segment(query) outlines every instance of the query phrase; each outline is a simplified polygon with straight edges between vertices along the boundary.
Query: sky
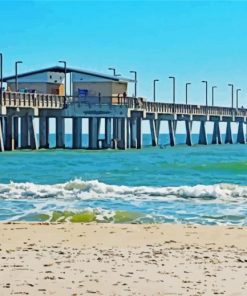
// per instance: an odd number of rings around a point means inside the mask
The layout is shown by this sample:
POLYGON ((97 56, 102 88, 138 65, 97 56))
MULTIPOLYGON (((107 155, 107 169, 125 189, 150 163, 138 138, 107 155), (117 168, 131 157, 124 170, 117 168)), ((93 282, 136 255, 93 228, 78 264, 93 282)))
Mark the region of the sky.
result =
MULTIPOLYGON (((246 57, 247 49, 247 1, 115 1, 0 1, 0 50, 4 55, 4 75, 14 74, 14 64, 16 60, 22 60, 23 64, 19 66, 19 71, 23 72, 58 64, 57 60, 66 60, 68 66, 81 68, 109 74, 108 67, 115 67, 123 76, 132 78, 129 70, 136 70, 138 74, 138 95, 151 99, 153 95, 153 79, 159 79, 156 89, 156 100, 163 102, 172 102, 172 81, 167 77, 176 76, 176 102, 185 103, 185 82, 191 82, 188 98, 190 103, 199 105, 205 103, 205 85, 200 81, 207 80, 209 87, 209 99, 211 103, 211 87, 216 84, 215 97, 215 105, 231 106, 231 92, 228 83, 233 83, 235 88, 242 88, 239 97, 239 104, 247 107, 247 61, 246 57)), ((130 85, 128 94, 132 95, 134 86, 130 85)))

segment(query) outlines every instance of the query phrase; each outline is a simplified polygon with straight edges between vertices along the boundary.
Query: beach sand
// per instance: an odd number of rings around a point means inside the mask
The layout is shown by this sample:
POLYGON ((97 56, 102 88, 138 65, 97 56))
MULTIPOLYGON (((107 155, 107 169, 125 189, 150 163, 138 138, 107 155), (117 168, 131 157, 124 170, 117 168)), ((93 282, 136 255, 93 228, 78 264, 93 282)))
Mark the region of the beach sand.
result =
POLYGON ((145 225, 105 224, 69 224, 29 223, 0 223, 0 295, 115 295, 242 295, 247 296, 247 227, 182 225, 159 224, 145 225))

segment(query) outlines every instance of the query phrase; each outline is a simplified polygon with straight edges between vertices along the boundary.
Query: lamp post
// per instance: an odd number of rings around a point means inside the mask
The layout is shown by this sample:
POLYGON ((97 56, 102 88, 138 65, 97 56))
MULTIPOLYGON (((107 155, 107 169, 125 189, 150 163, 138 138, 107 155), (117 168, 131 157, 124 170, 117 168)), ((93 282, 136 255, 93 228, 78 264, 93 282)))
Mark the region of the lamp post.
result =
POLYGON ((67 81, 66 77, 67 71, 67 65, 66 61, 57 61, 60 63, 64 64, 64 73, 65 77, 64 86, 64 95, 66 98, 66 93, 67 81))
POLYGON ((0 53, 0 104, 2 104, 2 100, 3 88, 3 55, 4 54, 0 53))
POLYGON ((186 98, 186 106, 188 103, 188 86, 192 84, 188 82, 187 84, 186 82, 186 92, 185 90, 186 98))
POLYGON ((116 74, 116 69, 114 68, 110 67, 107 69, 113 71, 113 76, 121 76, 121 74, 116 74))
POLYGON ((168 78, 173 80, 173 104, 175 104, 175 77, 171 76, 168 76, 170 77, 168 78))
POLYGON ((238 110, 238 97, 239 99, 238 95, 241 90, 242 89, 237 89, 236 92, 236 107, 238 110))
POLYGON ((234 85, 233 84, 229 84, 227 85, 231 87, 231 106, 233 109, 234 105, 234 85))
POLYGON ((202 83, 205 83, 205 88, 206 92, 205 96, 206 94, 206 107, 208 107, 208 82, 206 81, 202 81, 202 83))
POLYGON ((15 64, 15 90, 17 93, 18 89, 18 64, 22 64, 24 62, 20 61, 16 61, 15 64))
POLYGON ((131 71, 129 72, 134 74, 135 84, 134 95, 136 99, 137 96, 137 72, 135 71, 131 71))
POLYGON ((108 70, 113 71, 113 76, 116 76, 116 69, 111 67, 109 67, 108 70))
POLYGON ((160 81, 158 80, 160 79, 154 79, 153 82, 153 99, 154 103, 156 100, 156 82, 160 81))
POLYGON ((218 87, 216 86, 212 86, 212 106, 214 106, 214 89, 218 87))

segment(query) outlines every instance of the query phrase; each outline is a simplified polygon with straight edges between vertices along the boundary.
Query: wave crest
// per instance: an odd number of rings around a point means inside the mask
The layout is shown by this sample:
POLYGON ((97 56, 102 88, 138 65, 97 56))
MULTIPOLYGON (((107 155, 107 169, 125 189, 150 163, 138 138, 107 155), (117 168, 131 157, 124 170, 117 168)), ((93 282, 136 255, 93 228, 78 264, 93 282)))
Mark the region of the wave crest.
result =
POLYGON ((65 183, 50 185, 46 185, 30 183, 16 183, 12 182, 8 184, 0 184, 0 199, 32 199, 47 198, 70 199, 107 199, 142 200, 170 200, 180 198, 185 199, 192 198, 196 199, 213 200, 218 199, 219 201, 240 202, 246 202, 247 192, 247 186, 243 186, 231 184, 199 185, 191 186, 167 187, 136 186, 110 185, 100 182, 97 180, 85 181, 78 179, 76 179, 65 183))

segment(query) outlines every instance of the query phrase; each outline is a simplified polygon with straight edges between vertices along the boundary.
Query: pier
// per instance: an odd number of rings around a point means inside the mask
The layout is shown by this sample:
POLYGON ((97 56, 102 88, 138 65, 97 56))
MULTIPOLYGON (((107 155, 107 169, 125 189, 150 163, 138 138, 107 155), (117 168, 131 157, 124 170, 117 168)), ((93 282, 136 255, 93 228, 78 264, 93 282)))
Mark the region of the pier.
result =
POLYGON ((145 120, 149 122, 152 141, 152 146, 157 146, 159 142, 161 121, 168 122, 170 145, 176 146, 176 131, 177 123, 181 121, 185 124, 186 138, 185 144, 189 146, 196 144, 204 145, 211 144, 233 144, 231 123, 238 123, 237 143, 246 144, 245 126, 247 119, 247 109, 243 108, 215 107, 209 106, 152 102, 140 98, 117 96, 89 96, 82 100, 77 96, 65 96, 49 94, 14 92, 3 91, 0 103, 0 151, 8 151, 18 149, 32 149, 49 148, 49 118, 55 118, 56 126, 56 148, 65 148, 65 118, 72 118, 72 148, 79 149, 86 146, 82 144, 82 119, 88 119, 88 149, 104 149, 108 148, 117 149, 142 149, 142 124, 145 120), (194 122, 200 122, 199 139, 197 144, 192 142, 191 130, 194 122), (208 143, 206 128, 206 122, 213 122, 213 131, 212 142, 208 143), (223 140, 220 122, 226 122, 225 138, 223 140), (36 130, 34 122, 35 117, 39 119, 39 131, 36 130), (104 121, 104 138, 100 132, 100 126, 104 121))

